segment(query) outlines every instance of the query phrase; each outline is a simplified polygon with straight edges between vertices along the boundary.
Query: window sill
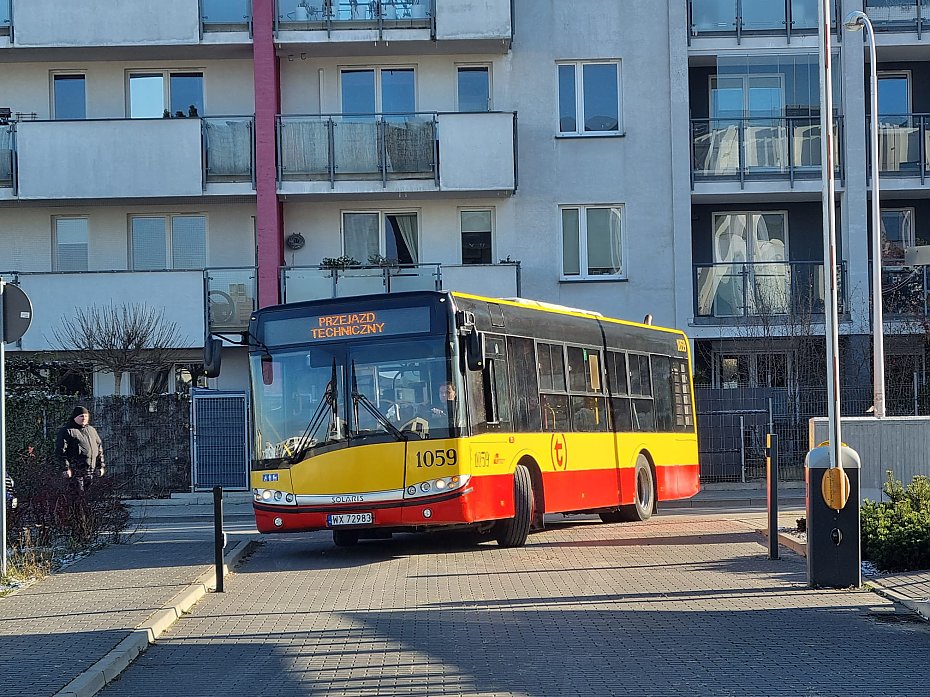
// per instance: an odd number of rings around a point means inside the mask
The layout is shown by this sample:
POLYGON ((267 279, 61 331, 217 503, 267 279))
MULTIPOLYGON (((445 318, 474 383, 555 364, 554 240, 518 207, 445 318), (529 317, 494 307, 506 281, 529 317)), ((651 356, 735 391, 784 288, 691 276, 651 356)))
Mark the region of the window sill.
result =
POLYGON ((628 277, 611 276, 613 277, 601 278, 569 278, 563 277, 559 279, 559 283, 570 284, 602 283, 628 282, 628 277))
POLYGON ((625 132, 620 131, 618 132, 603 132, 581 133, 558 133, 554 136, 557 140, 562 139, 568 140, 573 139, 607 138, 621 138, 625 137, 625 132))

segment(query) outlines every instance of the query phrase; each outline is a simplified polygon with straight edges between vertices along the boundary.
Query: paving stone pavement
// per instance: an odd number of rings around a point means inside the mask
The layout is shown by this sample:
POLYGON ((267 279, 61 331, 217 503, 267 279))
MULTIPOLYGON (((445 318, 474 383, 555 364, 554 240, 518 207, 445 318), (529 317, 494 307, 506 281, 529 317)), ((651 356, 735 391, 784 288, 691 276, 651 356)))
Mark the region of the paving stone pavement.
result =
POLYGON ((518 695, 522 696, 617 695, 923 695, 930 684, 930 625, 868 591, 814 591, 807 588, 805 560, 788 552, 771 562, 757 534, 758 518, 688 515, 660 516, 644 524, 603 525, 586 519, 558 525, 532 536, 526 548, 504 550, 491 543, 476 547, 454 535, 402 536, 337 550, 327 534, 270 537, 226 582, 226 593, 207 596, 101 694, 108 695, 518 695))
POLYGON ((128 543, 108 546, 32 586, 0 600, 0 693, 5 697, 20 695, 52 695, 104 656, 150 616, 211 566, 213 557, 212 526, 176 528, 163 526, 131 536, 128 543))

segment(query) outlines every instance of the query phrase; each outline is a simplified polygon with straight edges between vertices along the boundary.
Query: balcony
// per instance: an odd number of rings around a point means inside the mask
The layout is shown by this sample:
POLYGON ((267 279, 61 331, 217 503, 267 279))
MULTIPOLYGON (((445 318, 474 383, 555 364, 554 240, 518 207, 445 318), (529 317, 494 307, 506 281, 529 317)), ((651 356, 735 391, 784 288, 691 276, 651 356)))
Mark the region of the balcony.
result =
POLYGON ((516 115, 512 113, 446 113, 429 112, 407 115, 356 115, 280 116, 278 120, 279 190, 285 194, 376 193, 386 191, 405 193, 455 191, 512 193, 516 187, 515 126, 516 115))
MULTIPOLYGON (((691 37, 716 36, 734 36, 739 43, 744 36, 782 35, 789 41, 793 35, 817 35, 819 22, 819 0, 772 0, 764 2, 757 0, 688 0, 689 42, 691 37)), ((838 3, 835 3, 831 26, 835 28, 836 18, 839 14, 838 3)))
MULTIPOLYGON (((198 3, 191 0, 122 0, 118 2, 107 0, 12 0, 12 15, 15 19, 15 47, 137 46, 142 45, 200 44, 200 22, 198 3)), ((7 0, 0 0, 1 7, 7 0)))
MULTIPOLYGON (((824 313, 823 277, 824 263, 803 261, 787 262, 771 262, 695 264, 695 319, 725 319, 729 320, 753 318, 758 320, 788 323, 791 318, 803 321, 824 313)), ((839 270, 839 311, 843 313, 845 306, 845 264, 839 270)))
POLYGON ((251 0, 200 0, 201 24, 204 32, 236 32, 249 31, 251 23, 251 0))
POLYGON ((930 30, 930 0, 865 0, 864 9, 871 21, 876 31, 891 32, 916 32, 919 39, 922 32, 930 30))
POLYGON ((233 332, 246 330, 250 316, 255 307, 255 268, 236 268, 181 271, 112 271, 27 273, 21 272, 0 272, 5 281, 18 284, 29 296, 33 307, 33 322, 16 348, 23 351, 45 351, 62 349, 55 337, 55 331, 61 327, 62 317, 71 317, 77 308, 103 307, 112 304, 140 304, 164 313, 165 320, 177 324, 181 340, 178 348, 203 347, 205 324, 213 331, 233 332))
POLYGON ((924 266, 916 267, 904 267, 882 266, 882 305, 883 315, 887 318, 905 318, 912 317, 925 318, 930 317, 930 278, 928 278, 928 267, 924 266))
POLYGON ((502 297, 514 297, 520 294, 520 263, 492 265, 444 265, 436 263, 423 263, 412 265, 378 266, 356 266, 345 268, 328 268, 320 266, 282 267, 280 275, 282 301, 289 303, 328 298, 419 290, 447 290, 502 297))
POLYGON ((919 178, 921 185, 926 183, 930 170, 930 115, 922 114, 906 114, 897 116, 881 115, 879 126, 879 170, 882 176, 919 178))
MULTIPOLYGON (((737 180, 742 188, 748 180, 788 180, 793 187, 796 179, 819 179, 821 175, 820 117, 779 117, 781 118, 695 119, 691 120, 691 145, 692 185, 697 181, 737 180)), ((836 173, 842 176, 842 117, 834 119, 836 173)))
POLYGON ((405 51, 397 43, 404 42, 412 52, 433 53, 437 42, 447 44, 458 43, 472 52, 485 53, 504 53, 509 49, 512 37, 511 0, 277 0, 275 29, 279 42, 286 44, 309 44, 382 41, 390 39, 392 52, 405 51))
POLYGON ((247 195, 254 193, 254 130, 252 117, 214 117, 203 119, 133 119, 70 121, 22 121, 0 128, 0 186, 13 186, 13 195, 21 199, 87 199, 201 196, 206 192, 212 194, 247 195))
POLYGON ((12 21, 11 4, 12 0, 0 0, 0 36, 9 36, 11 32, 12 21))

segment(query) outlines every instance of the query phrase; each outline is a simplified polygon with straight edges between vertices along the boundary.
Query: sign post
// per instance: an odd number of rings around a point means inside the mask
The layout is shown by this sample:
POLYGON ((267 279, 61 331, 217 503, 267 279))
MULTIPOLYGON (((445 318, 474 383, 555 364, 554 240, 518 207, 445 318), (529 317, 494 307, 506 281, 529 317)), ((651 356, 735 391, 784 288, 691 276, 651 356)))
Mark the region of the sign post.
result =
POLYGON ((7 534, 6 447, 5 398, 5 344, 18 341, 29 328, 32 318, 32 307, 28 296, 17 286, 8 284, 0 278, 0 548, 0 578, 6 578, 8 571, 7 534))

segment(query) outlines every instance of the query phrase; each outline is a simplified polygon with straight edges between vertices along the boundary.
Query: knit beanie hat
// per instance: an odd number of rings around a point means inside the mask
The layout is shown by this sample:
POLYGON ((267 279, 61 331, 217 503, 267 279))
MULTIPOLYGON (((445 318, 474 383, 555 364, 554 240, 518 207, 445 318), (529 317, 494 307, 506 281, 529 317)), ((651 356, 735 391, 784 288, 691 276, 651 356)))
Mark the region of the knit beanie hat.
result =
POLYGON ((71 419, 73 419, 78 416, 83 415, 88 415, 89 417, 89 412, 87 408, 83 406, 76 406, 72 412, 71 419))

